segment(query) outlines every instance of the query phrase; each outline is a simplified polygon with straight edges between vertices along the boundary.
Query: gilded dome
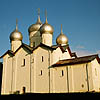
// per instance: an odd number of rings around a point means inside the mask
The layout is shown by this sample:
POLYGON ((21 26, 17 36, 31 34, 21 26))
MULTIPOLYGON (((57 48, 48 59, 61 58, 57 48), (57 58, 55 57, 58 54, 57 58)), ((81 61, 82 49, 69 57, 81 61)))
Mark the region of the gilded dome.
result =
POLYGON ((40 17, 38 17, 36 24, 32 24, 28 29, 29 34, 30 33, 34 31, 38 31, 40 28, 42 24, 41 19, 40 21, 40 17))
POLYGON ((20 41, 22 41, 23 37, 21 33, 21 32, 18 31, 17 20, 16 18, 16 28, 10 35, 10 41, 17 41, 15 40, 20 41))
POLYGON ((63 34, 61 34, 57 37, 56 42, 59 46, 60 43, 61 45, 69 43, 68 42, 68 38, 63 34))
POLYGON ((48 25, 47 19, 46 21, 40 28, 40 32, 41 34, 45 34, 47 32, 51 34, 53 34, 53 30, 54 31, 52 26, 49 24, 48 25))
POLYGON ((14 41, 17 40, 22 41, 23 37, 21 33, 20 31, 19 33, 19 31, 15 29, 10 35, 10 41, 14 41))
POLYGON ((64 45, 68 44, 68 37, 67 39, 66 35, 63 34, 62 29, 62 24, 61 26, 61 32, 59 36, 57 37, 56 42, 58 45, 64 45))

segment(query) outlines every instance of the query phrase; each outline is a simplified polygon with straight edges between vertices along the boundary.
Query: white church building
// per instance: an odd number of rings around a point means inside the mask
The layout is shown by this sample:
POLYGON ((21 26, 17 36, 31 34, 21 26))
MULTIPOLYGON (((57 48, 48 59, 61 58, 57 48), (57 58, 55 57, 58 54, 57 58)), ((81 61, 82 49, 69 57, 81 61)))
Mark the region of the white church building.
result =
POLYGON ((100 92, 100 59, 98 55, 98 54, 79 57, 75 53, 71 52, 70 45, 69 47, 67 35, 65 36, 62 30, 62 24, 61 27, 61 31, 59 35, 56 40, 57 45, 53 45, 52 42, 54 31, 53 27, 49 24, 47 20, 47 16, 46 15, 45 23, 42 23, 40 19, 40 14, 38 14, 37 22, 36 23, 31 25, 28 29, 29 35, 29 41, 30 41, 29 45, 22 42, 23 38, 22 34, 19 30, 18 28, 17 21, 16 22, 16 27, 15 29, 10 35, 11 50, 9 50, 3 54, 0 58, 3 58, 3 66, 2 81, 1 94, 12 94, 17 92, 21 94, 22 93, 24 92, 29 93, 61 93, 82 92, 100 92))

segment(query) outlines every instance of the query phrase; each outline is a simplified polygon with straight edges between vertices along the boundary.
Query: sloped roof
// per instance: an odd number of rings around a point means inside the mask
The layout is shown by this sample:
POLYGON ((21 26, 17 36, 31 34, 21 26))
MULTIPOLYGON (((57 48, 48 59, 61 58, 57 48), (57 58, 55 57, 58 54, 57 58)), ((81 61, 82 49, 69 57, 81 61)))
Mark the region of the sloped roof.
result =
POLYGON ((71 53, 72 57, 78 58, 77 57, 76 52, 72 52, 74 53, 71 53))
POLYGON ((22 44, 15 52, 14 52, 10 50, 9 50, 3 54, 0 58, 4 57, 6 54, 12 54, 10 55, 14 56, 18 50, 22 47, 23 47, 27 48, 31 53, 32 51, 34 49, 29 46, 23 43, 22 44))
POLYGON ((0 59, 7 54, 11 54, 13 57, 14 53, 10 50, 6 51, 0 58, 0 59))
POLYGON ((39 47, 44 47, 49 49, 50 50, 56 50, 59 46, 62 52, 66 52, 66 48, 67 48, 71 56, 72 56, 71 51, 69 47, 69 45, 65 45, 65 46, 58 45, 48 46, 42 43, 41 43, 37 46, 34 48, 35 47, 30 47, 30 46, 24 43, 22 43, 22 45, 14 52, 10 50, 9 50, 0 57, 1 58, 5 55, 9 53, 13 55, 14 55, 18 52, 20 48, 25 47, 27 49, 31 52, 32 52, 38 48, 39 47))
POLYGON ((61 60, 51 66, 52 67, 57 67, 61 66, 68 65, 80 64, 90 62, 96 58, 99 64, 100 62, 100 57, 99 59, 98 54, 94 55, 80 57, 69 59, 61 60))
POLYGON ((45 47, 51 50, 54 50, 56 48, 53 48, 44 44, 41 43, 36 47, 35 48, 31 47, 28 45, 24 43, 22 43, 22 45, 14 52, 10 50, 9 50, 0 57, 1 58, 7 54, 9 54, 9 53, 13 55, 13 56, 18 52, 20 48, 24 47, 30 51, 31 53, 36 49, 39 47, 45 47))
POLYGON ((69 44, 63 46, 59 45, 54 45, 51 47, 57 49, 59 46, 60 48, 63 53, 66 52, 66 48, 67 49, 71 57, 74 57, 72 56, 77 57, 75 53, 73 54, 72 54, 70 49, 69 44))
POLYGON ((45 47, 51 50, 55 50, 55 48, 53 48, 42 43, 39 44, 39 45, 34 48, 33 47, 33 51, 39 47, 45 47))
POLYGON ((59 47, 60 48, 62 52, 66 52, 66 48, 69 48, 69 45, 63 45, 65 46, 58 45, 57 45, 50 46, 54 49, 57 49, 59 47))
POLYGON ((24 43, 22 43, 22 45, 13 53, 15 54, 21 47, 25 47, 27 49, 31 52, 32 52, 33 48, 28 45, 24 43))

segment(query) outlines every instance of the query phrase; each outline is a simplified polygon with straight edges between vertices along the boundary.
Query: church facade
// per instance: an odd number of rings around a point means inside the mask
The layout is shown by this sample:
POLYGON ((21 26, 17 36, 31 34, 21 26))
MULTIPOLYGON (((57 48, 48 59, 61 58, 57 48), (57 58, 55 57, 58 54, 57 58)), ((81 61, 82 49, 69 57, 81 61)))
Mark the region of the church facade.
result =
POLYGON ((1 58, 3 58, 3 68, 1 94, 12 94, 17 92, 20 93, 26 92, 27 93, 60 93, 81 92, 92 92, 92 91, 96 92, 100 92, 100 59, 98 55, 98 54, 80 57, 77 57, 76 53, 72 53, 69 45, 67 36, 65 36, 62 30, 62 24, 61 27, 61 31, 59 35, 56 40, 56 45, 52 45, 53 31, 54 31, 53 27, 49 24, 47 20, 47 16, 46 15, 45 23, 42 24, 41 19, 40 21, 40 16, 38 13, 37 23, 33 24, 28 28, 30 44, 28 45, 22 42, 23 37, 21 32, 19 32, 17 22, 16 20, 16 27, 15 29, 10 35, 11 50, 9 50, 4 54, 0 57, 1 58))

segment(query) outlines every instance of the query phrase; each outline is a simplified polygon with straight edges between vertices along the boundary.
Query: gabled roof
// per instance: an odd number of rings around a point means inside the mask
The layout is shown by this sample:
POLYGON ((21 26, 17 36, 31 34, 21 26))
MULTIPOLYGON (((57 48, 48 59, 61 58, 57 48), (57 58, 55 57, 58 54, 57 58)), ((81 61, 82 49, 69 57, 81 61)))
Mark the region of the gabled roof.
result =
POLYGON ((22 45, 14 52, 10 50, 9 50, 0 57, 1 58, 5 55, 10 53, 10 55, 11 53, 13 57, 19 50, 19 49, 24 47, 24 48, 28 49, 31 53, 36 49, 39 47, 45 47, 51 50, 53 50, 55 49, 51 47, 41 43, 36 47, 35 48, 31 47, 28 45, 24 43, 22 43, 22 45))
POLYGON ((69 45, 62 46, 60 45, 55 45, 51 46, 51 47, 46 45, 42 43, 40 43, 37 47, 33 48, 35 47, 30 47, 30 46, 24 43, 22 43, 22 45, 14 52, 10 50, 9 50, 0 57, 1 58, 5 55, 9 53, 13 55, 13 56, 18 52, 20 48, 24 47, 30 51, 31 53, 39 47, 44 47, 49 49, 50 50, 56 50, 59 46, 60 48, 63 53, 66 52, 66 48, 67 48, 71 56, 72 56, 71 51, 69 47, 69 45))
POLYGON ((66 48, 70 47, 68 46, 70 45, 63 45, 65 46, 58 45, 54 45, 50 47, 54 48, 52 49, 57 49, 59 47, 60 48, 62 52, 66 52, 66 48))
POLYGON ((13 53, 15 54, 20 48, 24 47, 30 51, 31 53, 33 49, 33 48, 28 45, 24 43, 22 43, 22 45, 13 53))
POLYGON ((57 49, 59 47, 60 48, 62 52, 66 52, 66 48, 70 47, 68 46, 70 45, 63 45, 65 46, 58 45, 54 45, 50 47, 53 47, 51 48, 57 49))
POLYGON ((42 43, 40 43, 37 47, 33 48, 33 51, 39 47, 45 47, 51 50, 55 50, 55 48, 53 48, 42 43))
POLYGON ((14 56, 14 53, 10 50, 9 50, 3 54, 0 58, 0 59, 6 55, 7 54, 12 54, 10 55, 14 56))
POLYGON ((75 53, 74 56, 71 52, 69 45, 68 44, 63 46, 59 45, 54 45, 51 47, 57 49, 59 47, 61 49, 62 53, 66 52, 66 48, 67 49, 71 57, 75 56, 76 57, 77 57, 75 53))
POLYGON ((5 56, 7 54, 11 54, 13 57, 19 49, 23 47, 24 47, 30 51, 31 53, 32 51, 34 49, 29 46, 23 43, 22 44, 15 52, 14 52, 10 50, 9 50, 0 57, 1 58, 5 56))
POLYGON ((99 63, 100 63, 100 59, 97 53, 96 55, 92 55, 88 56, 80 57, 69 59, 61 60, 51 66, 52 67, 57 67, 61 66, 68 65, 80 64, 90 62, 96 58, 98 62, 99 63))

